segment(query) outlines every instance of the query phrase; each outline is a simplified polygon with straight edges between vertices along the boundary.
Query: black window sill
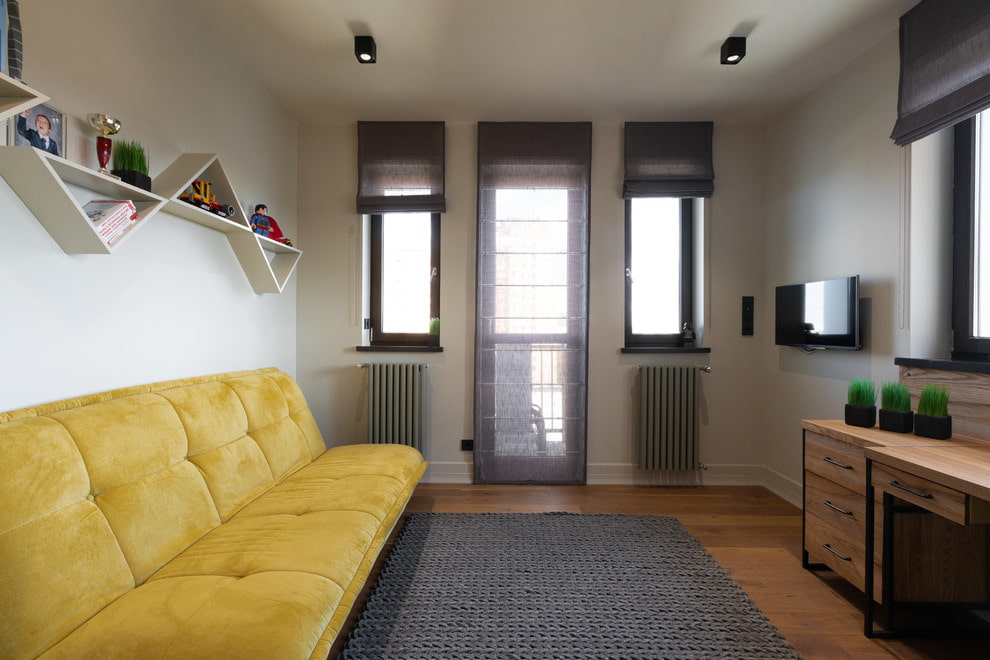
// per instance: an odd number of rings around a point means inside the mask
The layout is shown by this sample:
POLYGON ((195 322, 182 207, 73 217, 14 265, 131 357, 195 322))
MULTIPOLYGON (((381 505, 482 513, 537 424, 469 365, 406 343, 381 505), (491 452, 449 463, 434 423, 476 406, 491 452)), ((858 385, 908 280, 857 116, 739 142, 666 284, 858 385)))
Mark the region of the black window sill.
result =
POLYGON ((620 353, 637 354, 683 353, 711 353, 710 347, 686 347, 666 346, 664 347, 624 347, 620 349, 620 353))
POLYGON ((356 346, 357 352, 399 352, 422 353, 438 353, 444 350, 442 346, 404 346, 382 345, 374 346, 356 346))
POLYGON ((895 365, 902 366, 911 366, 921 368, 974 373, 986 373, 990 374, 990 362, 961 360, 909 358, 900 357, 894 359, 895 365))

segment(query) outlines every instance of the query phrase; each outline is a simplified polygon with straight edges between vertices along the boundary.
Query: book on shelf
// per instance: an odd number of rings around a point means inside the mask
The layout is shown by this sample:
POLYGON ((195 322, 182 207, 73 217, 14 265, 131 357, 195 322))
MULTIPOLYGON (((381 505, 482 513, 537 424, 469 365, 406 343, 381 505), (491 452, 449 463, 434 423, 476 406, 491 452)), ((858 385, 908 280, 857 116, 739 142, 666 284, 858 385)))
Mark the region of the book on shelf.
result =
POLYGON ((87 203, 84 207, 85 212, 93 224, 98 234, 105 242, 109 243, 136 223, 138 216, 136 208, 131 200, 94 200, 87 203))

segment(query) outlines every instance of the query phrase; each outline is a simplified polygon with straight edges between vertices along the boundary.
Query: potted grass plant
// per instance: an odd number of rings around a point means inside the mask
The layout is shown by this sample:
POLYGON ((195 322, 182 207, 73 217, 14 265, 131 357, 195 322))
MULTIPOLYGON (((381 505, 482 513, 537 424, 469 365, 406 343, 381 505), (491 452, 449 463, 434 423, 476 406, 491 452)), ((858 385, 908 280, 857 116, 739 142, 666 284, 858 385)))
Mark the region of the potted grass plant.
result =
POLYGON ((948 392, 945 386, 930 384, 923 387, 920 394, 914 425, 915 435, 936 439, 949 439, 952 434, 951 418, 948 414, 948 392))
POLYGON ((151 179, 148 174, 149 169, 147 156, 144 148, 138 141, 118 140, 114 146, 112 157, 113 161, 113 168, 111 173, 125 182, 151 192, 151 179))
POLYGON ((881 406, 879 412, 879 425, 881 429, 901 433, 909 433, 913 430, 914 414, 911 409, 910 393, 907 385, 900 382, 886 382, 881 385, 881 406))
POLYGON ((437 317, 431 317, 429 327, 428 345, 433 346, 439 346, 440 319, 437 317))
POLYGON ((863 427, 873 427, 876 422, 876 393, 874 383, 867 379, 852 379, 849 384, 845 409, 845 424, 863 427))

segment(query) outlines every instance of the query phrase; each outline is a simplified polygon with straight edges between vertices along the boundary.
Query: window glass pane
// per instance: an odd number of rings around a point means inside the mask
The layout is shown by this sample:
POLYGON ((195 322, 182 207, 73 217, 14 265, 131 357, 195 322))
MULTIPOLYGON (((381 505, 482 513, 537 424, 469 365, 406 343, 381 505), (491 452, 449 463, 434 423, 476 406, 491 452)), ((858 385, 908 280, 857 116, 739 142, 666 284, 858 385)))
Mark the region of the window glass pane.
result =
POLYGON ((495 265, 496 269, 495 292, 495 332, 502 334, 553 334, 567 332, 568 293, 567 236, 568 191, 564 189, 497 189, 495 193, 495 265))
POLYGON ((631 239, 629 273, 631 281, 630 301, 631 331, 635 334, 675 334, 680 332, 680 252, 681 246, 680 225, 680 210, 681 200, 676 198, 635 198, 631 201, 630 224, 631 239))
POLYGON ((382 313, 382 333, 428 333, 430 325, 431 243, 431 213, 392 213, 383 215, 382 228, 382 275, 381 279, 382 313))
POLYGON ((975 252, 973 261, 974 267, 974 298, 973 303, 974 337, 990 337, 990 133, 988 121, 990 111, 985 111, 976 117, 974 188, 973 248, 975 252))

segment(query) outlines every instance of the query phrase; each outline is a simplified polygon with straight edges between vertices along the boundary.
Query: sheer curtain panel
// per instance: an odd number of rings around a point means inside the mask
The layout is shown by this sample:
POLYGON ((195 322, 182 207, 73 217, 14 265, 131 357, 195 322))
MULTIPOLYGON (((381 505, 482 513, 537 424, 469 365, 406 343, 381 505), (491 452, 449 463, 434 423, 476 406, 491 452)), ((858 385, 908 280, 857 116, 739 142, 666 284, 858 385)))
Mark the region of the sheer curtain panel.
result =
POLYGON ((399 212, 445 212, 445 122, 358 122, 358 187, 356 209, 358 213, 369 214, 399 212))
POLYGON ((591 123, 479 123, 478 128, 478 196, 474 478, 476 483, 585 483, 586 477, 587 346, 589 199, 591 140, 591 123))

